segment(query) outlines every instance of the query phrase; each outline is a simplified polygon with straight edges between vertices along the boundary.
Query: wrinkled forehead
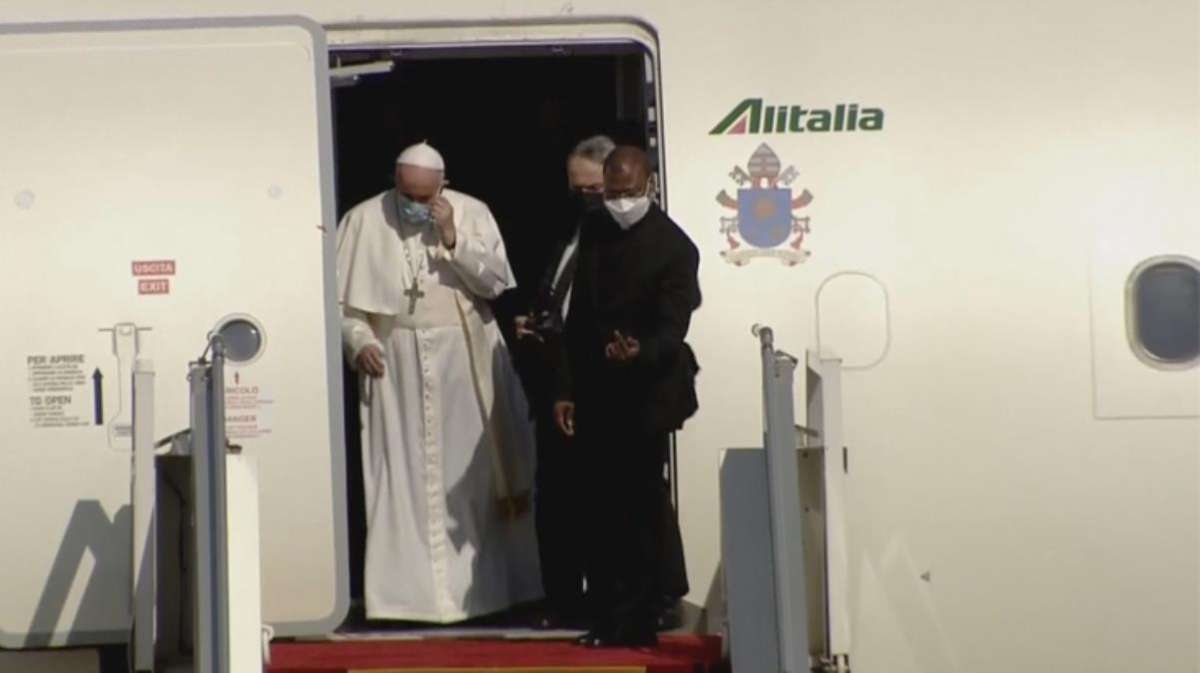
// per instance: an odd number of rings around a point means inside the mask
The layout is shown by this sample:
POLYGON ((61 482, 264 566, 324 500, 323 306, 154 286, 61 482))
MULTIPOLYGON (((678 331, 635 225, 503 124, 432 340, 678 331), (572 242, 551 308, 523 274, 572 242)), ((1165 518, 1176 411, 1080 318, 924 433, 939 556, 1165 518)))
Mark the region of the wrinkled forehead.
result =
POLYGON ((397 177, 398 181, 404 189, 416 192, 430 192, 435 191, 442 186, 444 174, 440 171, 423 167, 402 164, 397 166, 397 177))
POLYGON ((627 189, 638 188, 645 184, 648 174, 642 167, 621 162, 608 165, 604 172, 605 187, 609 189, 627 189))
POLYGON ((601 186, 604 181, 604 172, 602 164, 579 157, 572 157, 568 162, 568 176, 571 183, 576 186, 601 186))

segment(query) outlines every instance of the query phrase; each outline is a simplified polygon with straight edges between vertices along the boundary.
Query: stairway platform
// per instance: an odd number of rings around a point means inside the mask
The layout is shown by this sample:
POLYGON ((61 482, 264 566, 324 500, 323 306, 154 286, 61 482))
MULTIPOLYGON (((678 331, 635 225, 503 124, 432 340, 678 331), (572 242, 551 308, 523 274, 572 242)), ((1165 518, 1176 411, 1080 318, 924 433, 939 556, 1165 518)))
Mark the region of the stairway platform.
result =
POLYGON ((595 649, 583 647, 562 639, 470 638, 436 637, 413 639, 355 638, 321 642, 275 642, 271 648, 271 663, 266 673, 669 673, 720 673, 726 669, 722 661, 721 639, 714 636, 668 635, 660 638, 660 646, 653 648, 621 649, 595 649))

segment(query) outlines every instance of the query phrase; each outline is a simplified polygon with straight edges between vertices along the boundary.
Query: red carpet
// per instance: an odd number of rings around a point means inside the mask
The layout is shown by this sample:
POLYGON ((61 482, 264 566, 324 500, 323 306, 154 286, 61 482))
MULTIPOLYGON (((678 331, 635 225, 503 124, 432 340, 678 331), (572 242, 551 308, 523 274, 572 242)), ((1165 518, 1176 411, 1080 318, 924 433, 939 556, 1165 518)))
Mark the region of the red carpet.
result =
POLYGON ((415 641, 373 641, 302 643, 276 643, 272 645, 272 663, 267 673, 445 673, 534 671, 541 673, 715 673, 721 669, 721 644, 719 638, 703 636, 669 636, 663 638, 659 647, 651 649, 589 649, 565 641, 529 640, 524 641, 433 639, 415 641))

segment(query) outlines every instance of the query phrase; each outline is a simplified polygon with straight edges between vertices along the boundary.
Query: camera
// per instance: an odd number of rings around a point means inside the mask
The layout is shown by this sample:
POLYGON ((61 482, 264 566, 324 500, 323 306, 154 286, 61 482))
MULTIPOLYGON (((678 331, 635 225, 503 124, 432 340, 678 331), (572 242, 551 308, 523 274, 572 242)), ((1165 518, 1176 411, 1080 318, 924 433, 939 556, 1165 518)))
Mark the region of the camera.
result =
POLYGON ((542 311, 535 315, 532 326, 532 330, 543 336, 561 334, 564 327, 562 317, 558 312, 552 311, 542 311))

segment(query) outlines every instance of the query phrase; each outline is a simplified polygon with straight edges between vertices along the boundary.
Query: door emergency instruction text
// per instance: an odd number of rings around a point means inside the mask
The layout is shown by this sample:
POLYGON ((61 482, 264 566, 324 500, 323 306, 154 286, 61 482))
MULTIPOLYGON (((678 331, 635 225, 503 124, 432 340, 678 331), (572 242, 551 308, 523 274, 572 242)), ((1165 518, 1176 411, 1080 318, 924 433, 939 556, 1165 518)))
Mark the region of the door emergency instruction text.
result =
POLYGON ((99 395, 93 388, 98 387, 99 376, 94 384, 92 375, 87 369, 85 356, 81 354, 37 354, 27 356, 27 376, 31 424, 36 428, 64 428, 90 426, 95 424, 100 402, 99 395))

